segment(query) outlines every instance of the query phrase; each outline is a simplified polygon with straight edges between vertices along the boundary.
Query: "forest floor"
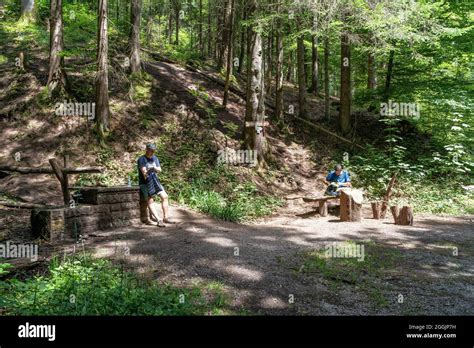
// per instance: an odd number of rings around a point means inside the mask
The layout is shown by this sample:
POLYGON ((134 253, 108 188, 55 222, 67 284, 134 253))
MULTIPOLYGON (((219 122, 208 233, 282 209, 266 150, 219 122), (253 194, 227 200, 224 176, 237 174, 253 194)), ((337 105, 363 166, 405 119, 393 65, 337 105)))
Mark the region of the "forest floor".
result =
MULTIPOLYGON (((95 256, 114 259, 146 277, 184 287, 198 282, 216 283, 223 287, 229 298, 229 313, 331 315, 392 314, 423 315, 474 315, 474 242, 472 216, 448 217, 415 215, 415 226, 395 226, 390 219, 373 221, 370 210, 365 206, 362 223, 340 222, 336 215, 322 217, 314 213, 313 204, 293 198, 273 215, 261 220, 242 224, 219 221, 181 206, 172 205, 172 215, 180 223, 163 229, 152 226, 136 226, 108 231, 99 231, 85 240, 85 248, 95 256), (334 242, 348 243, 349 241, 365 247, 365 260, 345 259, 324 259, 317 251, 334 242), (125 247, 130 248, 130 256, 124 253, 125 247)), ((13 163, 12 154, 21 150, 23 164, 28 166, 46 164, 48 158, 57 154, 57 148, 65 144, 83 155, 77 163, 83 165, 93 161, 93 152, 84 145, 90 140, 71 122, 51 122, 51 115, 37 108, 30 119, 16 119, 18 106, 26 105, 44 83, 45 72, 38 69, 26 75, 13 74, 9 66, 2 67, 1 98, 5 102, 0 113, 5 119, 2 135, 0 157, 13 163), (23 88, 29 80, 33 86, 23 88)), ((291 140, 280 136, 275 128, 269 128, 268 138, 275 156, 281 160, 281 168, 274 186, 265 188, 282 197, 323 192, 321 180, 338 142, 321 133, 316 137, 304 130, 291 140), (316 142, 318 152, 312 151, 306 144, 316 142)), ((144 67, 154 77, 151 104, 163 123, 168 114, 176 116, 181 104, 188 113, 195 111, 198 91, 205 91, 211 103, 218 104, 222 97, 222 89, 202 75, 168 63, 148 62, 144 67)), ((3 178, 0 183, 1 191, 32 202, 60 203, 60 187, 51 175, 28 177, 27 186, 19 175, 3 178)), ((111 123, 117 131, 112 147, 124 153, 142 145, 143 141, 127 131, 135 128, 140 110, 131 102, 114 114, 111 123), (117 126, 117 121, 128 124, 128 129, 117 126)), ((0 208, 0 241, 3 234, 14 239, 26 239, 29 231, 29 212, 0 208)), ((242 125, 244 105, 238 95, 231 95, 228 111, 219 112, 216 130, 225 133, 225 121, 242 125)), ((44 264, 55 254, 81 247, 74 242, 52 245, 45 242, 40 247, 40 264, 44 264)), ((372 143, 380 132, 376 131, 377 121, 367 117, 358 119, 358 135, 372 143)), ((315 114, 321 115, 321 101, 314 98, 309 102, 315 114)), ((288 90, 286 105, 297 98, 297 94, 288 90)), ((225 140, 235 145, 238 141, 227 134, 225 140)), ((257 186, 266 185, 255 176, 257 186)), ((112 98, 114 108, 119 104, 112 98)))
MULTIPOLYGON (((472 217, 416 216, 414 226, 395 226, 388 217, 384 220, 373 220, 367 206, 362 222, 341 222, 335 214, 323 217, 313 213, 313 204, 291 199, 291 203, 272 216, 253 223, 243 224, 219 221, 181 206, 171 207, 172 216, 178 223, 165 228, 143 225, 98 232, 84 239, 84 249, 96 257, 105 258, 124 264, 126 269, 136 272, 147 278, 181 287, 211 284, 221 287, 226 295, 228 313, 291 315, 471 315, 474 311, 474 239, 472 233, 472 217), (348 243, 364 247, 364 260, 352 259, 332 259, 316 258, 316 253, 332 243, 348 243)), ((82 245, 70 242, 52 245, 44 244, 40 247, 40 263, 55 254, 82 252, 82 245)))

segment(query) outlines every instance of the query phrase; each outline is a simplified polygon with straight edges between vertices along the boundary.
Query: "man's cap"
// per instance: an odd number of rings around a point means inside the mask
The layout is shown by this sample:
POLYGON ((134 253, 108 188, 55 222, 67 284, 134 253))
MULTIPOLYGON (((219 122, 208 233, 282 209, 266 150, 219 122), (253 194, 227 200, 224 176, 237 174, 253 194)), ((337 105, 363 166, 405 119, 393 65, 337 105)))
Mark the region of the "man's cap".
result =
POLYGON ((156 150, 156 145, 152 143, 148 143, 146 146, 146 149, 155 150, 156 150))

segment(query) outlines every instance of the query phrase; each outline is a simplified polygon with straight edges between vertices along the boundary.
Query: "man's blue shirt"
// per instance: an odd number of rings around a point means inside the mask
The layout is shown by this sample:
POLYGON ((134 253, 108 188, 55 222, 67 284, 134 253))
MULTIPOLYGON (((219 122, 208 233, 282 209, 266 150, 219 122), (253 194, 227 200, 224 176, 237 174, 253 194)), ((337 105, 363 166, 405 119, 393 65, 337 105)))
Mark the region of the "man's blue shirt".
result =
POLYGON ((146 167, 147 171, 155 164, 158 167, 160 167, 160 163, 157 157, 154 155, 150 158, 149 158, 144 155, 138 159, 137 163, 139 179, 139 184, 146 184, 146 181, 140 169, 143 167, 146 167))
POLYGON ((343 171, 338 175, 337 176, 334 170, 327 175, 326 180, 329 182, 336 182, 340 184, 350 182, 350 176, 348 172, 344 171, 343 171))

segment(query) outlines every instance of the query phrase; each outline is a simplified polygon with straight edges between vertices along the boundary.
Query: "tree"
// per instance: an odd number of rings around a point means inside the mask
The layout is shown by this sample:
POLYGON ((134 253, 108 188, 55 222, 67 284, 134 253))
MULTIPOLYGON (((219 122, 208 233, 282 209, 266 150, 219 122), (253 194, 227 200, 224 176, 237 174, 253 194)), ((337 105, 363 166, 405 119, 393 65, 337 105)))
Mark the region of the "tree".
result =
POLYGON ((309 90, 311 92, 316 95, 318 95, 318 81, 319 69, 318 58, 319 60, 318 53, 317 45, 318 43, 318 39, 316 35, 312 35, 312 41, 311 39, 312 49, 312 66, 311 73, 312 71, 311 80, 311 86, 309 90))
POLYGON ((351 130, 351 64, 349 36, 347 32, 343 32, 341 36, 341 63, 340 67, 341 71, 340 78, 340 109, 339 118, 340 126, 341 130, 344 135, 348 135, 351 130))
MULTIPOLYGON (((276 58, 275 91, 275 117, 280 123, 283 119, 283 65, 284 61, 283 40, 283 35, 282 20, 280 16, 276 23, 276 58)), ((281 6, 277 5, 277 13, 280 14, 280 7, 281 6)))
POLYGON ((367 60, 367 68, 368 72, 367 87, 369 90, 373 90, 377 88, 376 64, 375 55, 375 54, 371 52, 369 52, 367 60))
POLYGON ((330 119, 329 108, 330 104, 329 95, 329 54, 330 54, 329 50, 330 50, 329 38, 327 35, 324 39, 324 90, 325 98, 324 109, 325 117, 328 121, 330 119))
MULTIPOLYGON (((297 60, 298 80, 298 84, 299 108, 299 116, 302 118, 306 118, 308 113, 307 112, 306 77, 304 65, 305 59, 304 39, 302 34, 300 32, 297 38, 297 60)), ((301 19, 300 15, 297 19, 297 25, 298 31, 301 31, 301 19)))
POLYGON ((96 130, 99 138, 102 142, 108 129, 109 109, 108 78, 108 36, 107 13, 107 0, 99 0, 98 15, 98 23, 97 56, 98 62, 97 67, 96 90, 96 130))
POLYGON ((130 73, 136 73, 141 71, 140 55, 140 24, 141 16, 142 0, 131 0, 131 24, 132 24, 130 33, 129 42, 131 48, 130 57, 130 73))
POLYGON ((223 18, 221 22, 223 26, 222 29, 222 40, 220 43, 220 47, 219 52, 217 69, 220 70, 222 69, 227 70, 227 61, 229 46, 229 42, 231 41, 232 29, 232 23, 231 23, 233 16, 233 0, 226 0, 224 9, 223 18))
MULTIPOLYGON (((263 64, 262 37, 260 31, 256 23, 250 27, 249 36, 248 54, 249 58, 247 68, 246 108, 244 134, 243 135, 245 148, 251 150, 256 151, 259 166, 265 165, 265 156, 268 150, 268 145, 265 136, 265 94, 263 70, 263 64)), ((259 13, 256 0, 248 0, 248 7, 249 14, 255 16, 259 13)))
POLYGON ((233 48, 233 29, 234 7, 234 0, 229 0, 230 6, 230 13, 229 18, 230 16, 229 30, 227 42, 227 54, 226 61, 227 59, 226 68, 226 77, 224 93, 223 102, 224 107, 227 105, 229 92, 230 82, 230 78, 232 74, 232 70, 233 66, 232 62, 233 48))
POLYGON ((63 96, 65 93, 67 82, 66 75, 64 69, 64 58, 61 54, 64 48, 63 33, 62 2, 62 0, 50 0, 50 45, 49 68, 48 80, 47 84, 49 96, 54 98, 63 96))
POLYGON ((21 0, 21 19, 27 21, 34 21, 35 17, 35 1, 33 0, 21 0))

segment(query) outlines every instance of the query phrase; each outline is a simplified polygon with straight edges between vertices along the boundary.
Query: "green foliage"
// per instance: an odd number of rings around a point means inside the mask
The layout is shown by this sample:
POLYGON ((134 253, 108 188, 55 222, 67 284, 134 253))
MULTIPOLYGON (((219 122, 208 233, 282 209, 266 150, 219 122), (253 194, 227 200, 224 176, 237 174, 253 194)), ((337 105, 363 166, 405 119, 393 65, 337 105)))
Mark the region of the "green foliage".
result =
POLYGON ((120 267, 112 265, 109 261, 101 259, 96 260, 85 256, 70 258, 62 262, 55 260, 51 263, 49 275, 39 276, 26 280, 10 279, 6 281, 0 281, 0 305, 2 310, 11 315, 202 315, 209 312, 219 314, 226 305, 227 301, 222 289, 178 288, 150 280, 142 279, 120 267), (206 297, 204 292, 210 292, 206 297))

